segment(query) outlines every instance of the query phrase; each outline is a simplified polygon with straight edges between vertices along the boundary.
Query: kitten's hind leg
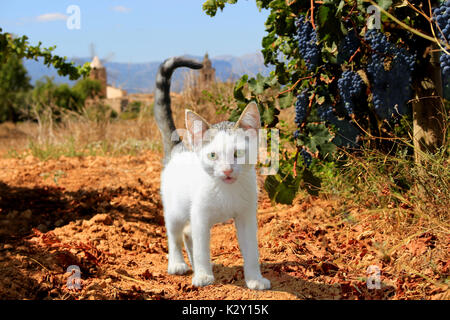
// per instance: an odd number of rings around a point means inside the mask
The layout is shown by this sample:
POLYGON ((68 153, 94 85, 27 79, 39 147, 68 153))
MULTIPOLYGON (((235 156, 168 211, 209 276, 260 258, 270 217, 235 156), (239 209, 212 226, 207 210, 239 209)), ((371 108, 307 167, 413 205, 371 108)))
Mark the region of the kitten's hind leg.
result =
POLYGON ((168 274, 185 274, 189 269, 187 264, 185 263, 182 252, 182 237, 183 229, 184 225, 180 223, 175 222, 175 223, 166 220, 166 225, 168 240, 168 252, 169 250, 168 259, 168 274))
POLYGON ((193 247, 192 240, 191 227, 189 222, 184 228, 183 231, 183 239, 184 243, 187 253, 188 257, 192 267, 192 270, 194 270, 193 250, 192 247, 193 247))

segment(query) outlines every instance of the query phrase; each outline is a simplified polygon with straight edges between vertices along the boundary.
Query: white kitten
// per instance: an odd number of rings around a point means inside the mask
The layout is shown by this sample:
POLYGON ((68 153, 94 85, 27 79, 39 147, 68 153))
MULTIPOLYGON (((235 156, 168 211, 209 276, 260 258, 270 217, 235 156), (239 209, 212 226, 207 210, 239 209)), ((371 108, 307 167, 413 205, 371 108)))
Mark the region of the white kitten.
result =
POLYGON ((192 283, 196 286, 204 286, 213 283, 214 278, 210 261, 210 231, 213 225, 233 218, 237 229, 239 243, 244 260, 244 273, 247 286, 252 289, 270 289, 270 282, 261 275, 260 271, 257 238, 257 195, 256 174, 254 165, 245 163, 245 159, 249 152, 243 132, 237 128, 258 131, 260 124, 260 115, 255 102, 246 107, 238 123, 225 122, 212 126, 192 111, 186 111, 186 123, 187 129, 193 139, 192 150, 173 150, 171 158, 162 173, 161 182, 161 189, 169 247, 168 273, 173 274, 184 274, 188 269, 182 254, 183 239, 194 273, 192 283), (215 129, 208 141, 204 139, 210 127, 215 129), (195 122, 201 124, 201 130, 195 131, 195 122))
POLYGON ((191 111, 186 111, 186 126, 188 133, 189 149, 182 143, 178 143, 178 137, 173 121, 170 103, 170 80, 173 72, 177 67, 201 68, 202 64, 182 56, 168 59, 160 65, 156 80, 154 115, 163 138, 165 167, 161 176, 161 190, 168 240, 169 252, 168 273, 173 274, 185 274, 189 269, 183 258, 182 247, 184 242, 194 273, 192 283, 196 286, 204 286, 214 283, 214 278, 210 258, 210 231, 213 225, 233 218, 237 229, 239 243, 244 260, 244 273, 247 286, 252 289, 270 289, 270 281, 261 276, 257 239, 257 190, 255 166, 256 158, 254 144, 260 124, 260 113, 255 103, 250 103, 245 109, 237 122, 223 122, 210 126, 203 118, 191 111))

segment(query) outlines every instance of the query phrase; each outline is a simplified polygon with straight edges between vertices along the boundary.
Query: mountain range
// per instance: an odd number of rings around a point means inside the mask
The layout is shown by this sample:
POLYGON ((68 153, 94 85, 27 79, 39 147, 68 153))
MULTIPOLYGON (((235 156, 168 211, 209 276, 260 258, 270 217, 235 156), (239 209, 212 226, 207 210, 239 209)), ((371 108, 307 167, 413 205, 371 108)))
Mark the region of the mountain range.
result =
MULTIPOLYGON (((154 91, 155 79, 158 68, 162 61, 158 61, 143 63, 126 63, 102 61, 107 71, 108 84, 126 90, 130 93, 150 93, 154 91)), ((216 79, 219 81, 235 80, 244 74, 251 76, 256 76, 257 72, 267 76, 272 68, 266 67, 261 53, 253 53, 240 56, 224 55, 210 58, 213 67, 216 71, 216 79)), ((47 68, 41 61, 25 60, 24 65, 27 70, 33 84, 38 80, 46 76, 53 77, 56 83, 65 83, 74 84, 68 78, 59 76, 53 67, 47 68)), ((181 91, 183 87, 183 83, 186 78, 186 74, 190 69, 182 68, 175 71, 172 78, 172 91, 177 92, 181 91)), ((89 58, 71 58, 75 63, 81 65, 92 60, 89 58)), ((199 61, 203 61, 203 57, 199 56, 184 55, 199 61)))

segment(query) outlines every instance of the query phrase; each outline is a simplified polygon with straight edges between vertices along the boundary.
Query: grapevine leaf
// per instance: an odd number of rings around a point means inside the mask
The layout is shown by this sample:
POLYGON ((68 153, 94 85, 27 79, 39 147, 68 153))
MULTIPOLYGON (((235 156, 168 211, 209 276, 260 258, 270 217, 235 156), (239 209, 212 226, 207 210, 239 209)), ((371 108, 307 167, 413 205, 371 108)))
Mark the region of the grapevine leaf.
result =
POLYGON ((327 6, 320 6, 318 12, 318 16, 319 26, 322 27, 326 24, 327 20, 330 19, 330 8, 327 6))
POLYGON ((320 105, 322 105, 325 101, 325 97, 323 96, 316 96, 316 103, 320 105))
POLYGON ((274 109, 272 108, 266 108, 264 111, 262 116, 263 122, 267 124, 271 124, 273 122, 275 114, 274 113, 274 109))
POLYGON ((294 98, 292 91, 290 91, 288 92, 283 94, 279 96, 279 101, 278 99, 280 109, 285 109, 291 106, 293 102, 294 98))
POLYGON ((379 6, 385 10, 387 10, 392 4, 392 0, 378 0, 377 3, 379 6))
POLYGON ((303 182, 302 185, 306 190, 308 193, 314 196, 318 196, 320 190, 321 184, 321 179, 315 176, 310 170, 305 168, 302 173, 302 178, 303 182))
POLYGON ((235 85, 234 90, 234 98, 239 101, 245 101, 245 97, 243 93, 243 89, 248 80, 248 75, 244 74, 241 78, 235 85))
POLYGON ((251 78, 248 82, 249 89, 251 90, 253 94, 258 95, 262 94, 264 93, 266 78, 262 76, 262 75, 258 73, 256 79, 255 78, 251 78))
POLYGON ((272 201, 283 204, 291 204, 294 199, 299 187, 300 182, 300 178, 295 178, 290 174, 288 174, 283 178, 278 174, 274 175, 271 175, 266 178, 264 185, 265 190, 267 191, 269 196, 272 201))

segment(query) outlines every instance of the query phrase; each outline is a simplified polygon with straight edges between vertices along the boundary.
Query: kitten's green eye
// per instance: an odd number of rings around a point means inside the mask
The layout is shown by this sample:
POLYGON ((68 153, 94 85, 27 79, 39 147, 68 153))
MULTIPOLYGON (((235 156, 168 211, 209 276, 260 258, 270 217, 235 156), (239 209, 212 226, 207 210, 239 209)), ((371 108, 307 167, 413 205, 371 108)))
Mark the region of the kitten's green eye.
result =
POLYGON ((217 158, 217 154, 214 152, 210 152, 212 153, 208 153, 208 159, 212 160, 216 160, 217 158))
POLYGON ((235 150, 234 155, 235 158, 239 158, 244 156, 245 155, 245 151, 243 150, 235 150))

